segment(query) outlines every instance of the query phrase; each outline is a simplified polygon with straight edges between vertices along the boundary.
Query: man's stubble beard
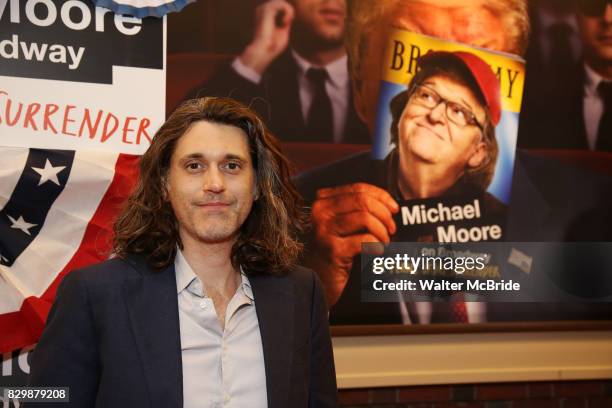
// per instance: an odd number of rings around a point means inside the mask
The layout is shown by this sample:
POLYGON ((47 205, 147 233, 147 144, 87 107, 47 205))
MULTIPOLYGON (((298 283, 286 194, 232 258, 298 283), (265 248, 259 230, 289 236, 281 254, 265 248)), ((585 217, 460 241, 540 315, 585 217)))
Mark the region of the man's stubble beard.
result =
POLYGON ((328 51, 340 48, 344 48, 344 42, 345 28, 342 29, 341 32, 335 35, 328 35, 324 32, 320 32, 304 22, 296 21, 291 34, 291 41, 295 49, 305 49, 315 51, 328 51))
POLYGON ((211 214, 199 220, 192 222, 193 227, 187 232, 202 243, 215 244, 234 240, 239 235, 241 227, 236 220, 237 215, 233 213, 229 214, 211 214))

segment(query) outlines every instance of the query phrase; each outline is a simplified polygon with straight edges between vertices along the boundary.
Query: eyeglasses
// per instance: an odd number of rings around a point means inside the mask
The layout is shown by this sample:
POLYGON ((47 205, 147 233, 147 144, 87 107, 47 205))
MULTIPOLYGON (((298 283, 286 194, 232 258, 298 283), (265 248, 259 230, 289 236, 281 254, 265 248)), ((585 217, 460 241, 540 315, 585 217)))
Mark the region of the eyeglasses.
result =
POLYGON ((446 105, 445 113, 447 118, 452 122, 462 128, 471 125, 476 126, 482 131, 484 131, 483 125, 479 123, 474 114, 468 109, 455 102, 450 101, 441 97, 436 91, 424 85, 419 85, 414 91, 410 98, 408 103, 412 103, 432 110, 442 103, 446 105))
POLYGON ((580 11, 583 15, 591 17, 598 17, 603 16, 607 5, 612 5, 612 0, 582 0, 577 2, 580 11))

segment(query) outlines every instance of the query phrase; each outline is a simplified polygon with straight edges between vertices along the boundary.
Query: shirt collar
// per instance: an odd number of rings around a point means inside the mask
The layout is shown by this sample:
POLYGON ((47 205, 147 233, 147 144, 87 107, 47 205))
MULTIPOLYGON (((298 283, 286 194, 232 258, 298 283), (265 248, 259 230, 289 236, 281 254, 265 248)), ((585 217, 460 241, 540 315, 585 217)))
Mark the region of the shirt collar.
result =
POLYGON ((308 70, 312 67, 319 68, 325 68, 329 76, 329 80, 333 87, 338 87, 347 85, 349 81, 348 68, 348 59, 346 54, 332 62, 322 67, 311 63, 299 55, 296 51, 292 49, 291 53, 297 65, 300 75, 305 75, 308 70))
POLYGON ((181 250, 177 248, 177 251, 174 262, 177 286, 177 294, 185 290, 194 279, 197 279, 197 277, 190 266, 187 262, 183 255, 181 250))
POLYGON ((242 267, 243 266, 240 266, 241 278, 241 284, 242 290, 245 296, 252 302, 254 301, 254 298, 251 285, 249 280, 247 276, 242 267))
MULTIPOLYGON (((177 295, 190 286, 195 279, 201 288, 200 290, 203 295, 204 293, 204 288, 183 255, 181 250, 177 248, 177 252, 175 258, 174 263, 177 287, 177 295)), ((240 267, 241 281, 240 287, 243 293, 252 303, 254 298, 250 282, 241 265, 240 267)))
POLYGON ((598 89, 599 84, 604 79, 585 63, 584 65, 585 75, 584 88, 585 96, 599 96, 598 89))

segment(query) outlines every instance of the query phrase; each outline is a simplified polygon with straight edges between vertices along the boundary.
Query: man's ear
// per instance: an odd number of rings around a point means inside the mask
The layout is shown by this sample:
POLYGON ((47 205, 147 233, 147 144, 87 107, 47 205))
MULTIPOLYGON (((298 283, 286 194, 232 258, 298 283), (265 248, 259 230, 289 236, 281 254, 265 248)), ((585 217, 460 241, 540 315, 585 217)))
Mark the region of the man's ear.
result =
POLYGON ((474 151, 468 161, 468 167, 473 168, 479 167, 483 163, 487 156, 487 151, 485 142, 478 142, 474 151))

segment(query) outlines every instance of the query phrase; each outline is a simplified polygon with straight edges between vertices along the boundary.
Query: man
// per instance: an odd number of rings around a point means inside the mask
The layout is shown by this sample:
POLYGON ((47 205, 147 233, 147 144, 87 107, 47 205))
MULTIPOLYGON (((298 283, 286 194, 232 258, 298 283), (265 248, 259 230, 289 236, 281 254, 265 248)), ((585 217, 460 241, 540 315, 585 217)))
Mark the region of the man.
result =
POLYGON ((604 0, 592 0, 588 1, 575 1, 576 17, 583 53, 581 64, 573 69, 571 79, 555 86, 562 91, 542 93, 536 103, 530 98, 525 111, 525 120, 522 124, 519 139, 521 146, 540 148, 577 149, 607 151, 612 151, 612 95, 612 2, 604 0))
POLYGON ((492 179, 498 151, 495 130, 501 116, 501 106, 499 84, 494 74, 485 62, 474 54, 463 52, 433 52, 419 58, 419 70, 408 86, 408 90, 396 95, 391 103, 391 143, 396 146, 387 157, 390 167, 386 173, 395 175, 393 184, 386 187, 395 197, 403 199, 418 199, 451 195, 464 195, 474 191, 483 194, 492 179))
POLYGON ((369 143, 364 124, 358 119, 353 107, 346 52, 343 44, 345 29, 344 22, 346 11, 346 0, 271 0, 259 5, 256 10, 254 38, 233 62, 200 88, 197 93, 201 95, 230 96, 251 106, 265 118, 272 132, 284 141, 347 143, 369 143))
POLYGON ((527 67, 519 127, 518 147, 530 147, 537 146, 541 138, 548 134, 543 130, 549 128, 550 124, 542 125, 543 116, 559 116, 559 103, 551 104, 551 100, 558 101, 567 99, 567 93, 573 88, 572 83, 575 77, 582 53, 577 22, 574 13, 574 0, 535 0, 529 2, 531 25, 530 41, 525 56, 527 67))
MULTIPOLYGON (((495 128, 501 117, 501 100, 498 80, 487 64, 475 54, 464 52, 431 52, 419 59, 419 70, 408 85, 408 89, 396 95, 390 103, 391 118, 390 141, 394 147, 385 159, 380 178, 374 184, 383 188, 397 201, 410 200, 426 200, 443 197, 456 203, 468 203, 478 199, 482 214, 481 220, 503 220, 506 206, 486 191, 493 177, 498 151, 495 128)), ((403 229, 400 235, 395 237, 395 241, 433 241, 438 223, 427 223, 403 229)))
MULTIPOLYGON (((419 304, 360 303, 359 268, 358 262, 362 242, 388 242, 397 229, 393 217, 399 210, 397 201, 385 190, 376 185, 377 166, 367 152, 305 174, 298 179, 299 188, 312 206, 312 226, 304 257, 305 262, 319 274, 325 287, 328 303, 332 306, 329 319, 333 324, 424 323, 447 320, 448 313, 432 313, 431 309, 421 310, 419 304), (416 306, 416 310, 406 310, 406 306, 416 306)), ((529 29, 526 2, 522 0, 460 1, 399 0, 374 4, 365 0, 355 0, 349 17, 347 36, 355 98, 356 109, 368 124, 372 135, 374 128, 383 46, 386 37, 385 28, 394 26, 408 30, 520 55, 525 48, 529 29)), ((573 241, 612 240, 612 231, 609 220, 612 206, 612 183, 609 177, 596 173, 586 173, 557 161, 517 150, 506 232, 506 241, 573 241)), ((582 309, 572 306, 563 310, 553 304, 515 304, 508 306, 487 303, 486 317, 476 302, 464 302, 466 322, 478 322, 484 320, 582 319, 586 317, 599 319, 609 314, 609 310, 591 305, 582 309)))
POLYGON ((191 407, 235 406, 240 407, 336 406, 336 389, 332 351, 323 292, 313 272, 294 265, 301 246, 295 237, 302 227, 303 218, 285 161, 276 142, 253 112, 231 99, 207 98, 187 101, 174 112, 158 132, 141 160, 140 181, 115 226, 114 259, 69 274, 62 284, 32 362, 31 386, 70 386, 70 406, 120 407, 124 406, 191 407))
MULTIPOLYGON (((411 320, 400 316, 397 305, 385 304, 370 304, 360 309, 354 302, 359 299, 358 268, 353 259, 360 254, 362 242, 388 242, 397 229, 392 217, 399 209, 397 202, 385 189, 376 185, 376 164, 368 162, 369 151, 305 175, 298 179, 298 186, 307 200, 312 203, 312 230, 304 259, 319 274, 325 287, 328 303, 333 306, 330 317, 333 323, 354 323, 353 316, 358 315, 362 323, 399 322, 411 320), (341 296, 350 283, 349 295, 341 296)), ((354 1, 347 27, 347 41, 357 113, 369 126, 370 134, 374 133, 381 65, 388 28, 393 27, 491 49, 519 54, 524 50, 527 41, 528 23, 526 2, 521 0, 471 1, 449 0, 442 1, 424 0, 400 0, 375 3, 365 1, 354 1)))
POLYGON ((577 16, 584 50, 584 69, 585 73, 583 101, 583 111, 587 140, 590 149, 595 150, 612 151, 612 2, 599 0, 597 1, 579 2, 579 11, 577 16))
MULTIPOLYGON (((540 76, 546 72, 553 78, 539 77, 541 81, 562 80, 568 80, 560 75, 568 72, 564 71, 578 62, 581 54, 581 47, 577 24, 574 14, 574 0, 536 0, 529 3, 532 26, 531 31, 531 40, 526 53, 527 63, 538 65, 530 69, 536 69, 540 76)), ((545 85, 552 85, 550 82, 545 85)))

